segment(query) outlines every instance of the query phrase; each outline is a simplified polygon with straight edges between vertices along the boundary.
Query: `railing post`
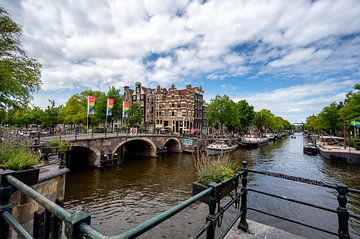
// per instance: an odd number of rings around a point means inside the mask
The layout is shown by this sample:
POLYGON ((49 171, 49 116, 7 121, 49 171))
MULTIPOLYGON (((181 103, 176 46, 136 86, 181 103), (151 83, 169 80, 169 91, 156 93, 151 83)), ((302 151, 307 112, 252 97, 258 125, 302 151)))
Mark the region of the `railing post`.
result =
POLYGON ((247 187, 247 166, 248 162, 246 161, 244 161, 242 162, 243 166, 242 170, 244 170, 241 181, 242 182, 242 186, 241 190, 242 194, 241 198, 240 211, 241 213, 240 222, 238 226, 238 229, 240 229, 244 231, 247 231, 249 227, 247 221, 246 222, 247 212, 247 192, 248 194, 247 187))
POLYGON ((3 216, 3 213, 7 211, 7 212, 11 213, 12 212, 12 208, 9 202, 11 195, 15 190, 13 186, 9 185, 5 180, 5 175, 9 174, 13 171, 8 170, 4 170, 0 175, 0 238, 4 238, 5 239, 10 238, 9 231, 9 225, 5 220, 3 216))
POLYGON ((346 239, 350 238, 350 236, 348 230, 348 225, 349 213, 346 207, 347 200, 346 195, 348 193, 348 189, 347 187, 343 185, 337 184, 337 188, 336 189, 338 193, 337 199, 338 199, 339 206, 337 207, 338 223, 338 230, 339 238, 342 239, 346 239))
POLYGON ((206 221, 209 221, 210 223, 210 224, 207 230, 206 239, 214 239, 215 237, 216 218, 215 214, 216 206, 216 183, 212 183, 208 185, 211 187, 213 187, 213 189, 209 195, 208 198, 209 213, 206 219, 206 221))

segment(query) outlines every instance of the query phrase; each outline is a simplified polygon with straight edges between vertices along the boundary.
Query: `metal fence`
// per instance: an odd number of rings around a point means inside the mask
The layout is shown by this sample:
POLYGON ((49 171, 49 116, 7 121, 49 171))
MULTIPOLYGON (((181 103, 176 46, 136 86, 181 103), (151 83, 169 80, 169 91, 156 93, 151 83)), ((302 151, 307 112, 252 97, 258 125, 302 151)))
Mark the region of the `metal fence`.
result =
MULTIPOLYGON (((199 201, 206 203, 209 209, 205 224, 195 232, 192 238, 198 238, 205 235, 207 239, 224 238, 236 222, 240 219, 237 227, 244 231, 248 230, 247 215, 247 210, 252 210, 282 219, 294 223, 330 234, 336 235, 340 238, 350 238, 348 230, 348 223, 349 217, 360 219, 359 215, 354 215, 349 213, 346 207, 346 194, 349 192, 356 193, 360 193, 360 190, 350 189, 343 185, 331 185, 318 181, 276 173, 252 170, 247 168, 247 162, 243 160, 243 169, 233 177, 219 183, 212 183, 202 189, 190 198, 146 221, 135 227, 115 236, 106 236, 91 226, 91 217, 85 211, 79 211, 71 213, 34 190, 30 186, 18 179, 16 173, 11 171, 5 171, 0 174, 1 178, 0 195, 0 238, 9 238, 9 227, 13 227, 20 238, 33 238, 15 219, 11 213, 12 206, 9 200, 11 195, 14 191, 19 190, 43 206, 52 215, 63 222, 65 226, 65 234, 67 238, 93 238, 102 239, 106 238, 110 239, 121 238, 136 238, 195 203, 199 201), (336 210, 319 205, 303 202, 295 199, 287 198, 253 189, 248 188, 248 173, 260 174, 313 185, 335 189, 338 193, 337 197, 339 204, 336 210), (331 232, 324 229, 298 222, 290 218, 281 217, 270 212, 266 212, 255 208, 251 208, 247 206, 247 196, 249 192, 259 193, 282 200, 286 200, 291 202, 308 206, 331 212, 337 213, 338 225, 338 233, 331 232), (221 227, 224 214, 233 205, 236 209, 236 214, 231 222, 220 235, 216 232, 216 228, 221 227), (223 204, 222 198, 227 196, 231 197, 223 204)), ((51 238, 57 238, 59 233, 53 233, 51 238)))

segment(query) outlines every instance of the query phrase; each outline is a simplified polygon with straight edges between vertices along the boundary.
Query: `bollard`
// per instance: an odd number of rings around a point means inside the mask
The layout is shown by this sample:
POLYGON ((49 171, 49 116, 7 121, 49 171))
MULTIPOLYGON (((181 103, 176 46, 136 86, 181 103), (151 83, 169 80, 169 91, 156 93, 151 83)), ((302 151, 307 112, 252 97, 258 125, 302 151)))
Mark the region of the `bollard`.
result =
POLYGON ((350 237, 348 230, 348 227, 349 213, 346 207, 347 200, 346 195, 348 193, 348 189, 347 187, 343 185, 337 184, 337 188, 336 189, 338 193, 339 193, 337 197, 339 205, 337 208, 338 222, 338 237, 341 239, 349 239, 350 237))
POLYGON ((247 231, 249 227, 247 221, 246 222, 247 212, 247 192, 248 194, 247 187, 247 166, 248 162, 246 161, 244 161, 242 162, 243 166, 242 170, 245 170, 242 176, 242 185, 241 192, 242 192, 240 209, 241 215, 240 222, 238 226, 238 229, 240 229, 244 231, 247 231))

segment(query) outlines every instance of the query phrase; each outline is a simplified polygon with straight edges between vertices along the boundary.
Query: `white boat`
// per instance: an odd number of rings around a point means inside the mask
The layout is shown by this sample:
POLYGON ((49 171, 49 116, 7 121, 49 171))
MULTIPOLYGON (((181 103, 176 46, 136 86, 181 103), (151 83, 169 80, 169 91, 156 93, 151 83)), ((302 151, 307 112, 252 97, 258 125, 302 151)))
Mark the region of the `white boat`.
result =
POLYGON ((360 164, 360 150, 347 146, 344 143, 344 138, 340 137, 327 136, 324 136, 320 137, 320 141, 316 144, 320 154, 324 158, 338 161, 342 161, 348 164, 360 164))
POLYGON ((223 154, 221 153, 226 153, 230 152, 234 150, 239 146, 235 144, 231 144, 230 140, 222 139, 221 140, 217 140, 217 141, 207 146, 207 152, 209 156, 223 154))
POLYGON ((265 133, 265 137, 269 139, 269 141, 275 141, 276 140, 275 135, 271 133, 267 133, 266 135, 265 133))
POLYGON ((258 146, 263 145, 269 142, 269 138, 265 137, 244 137, 242 138, 241 138, 240 142, 237 143, 241 146, 251 147, 255 147, 258 146))

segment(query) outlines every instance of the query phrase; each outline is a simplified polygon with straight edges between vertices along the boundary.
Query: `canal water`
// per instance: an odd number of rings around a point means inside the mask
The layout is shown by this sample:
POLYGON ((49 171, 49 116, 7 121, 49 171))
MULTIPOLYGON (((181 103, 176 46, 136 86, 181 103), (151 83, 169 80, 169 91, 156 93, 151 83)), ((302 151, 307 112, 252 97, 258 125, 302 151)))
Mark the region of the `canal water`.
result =
MULTIPOLYGON (((73 171, 68 174, 66 184, 65 207, 73 211, 81 209, 89 213, 94 227, 107 235, 115 235, 137 225, 184 200, 191 196, 192 184, 197 179, 191 154, 167 154, 162 158, 130 158, 124 161, 121 167, 113 169, 86 169, 78 171, 73 171)), ((248 160, 250 168, 309 178, 333 184, 341 183, 353 188, 360 189, 360 166, 346 165, 329 161, 317 156, 304 155, 302 149, 307 139, 298 133, 296 139, 286 138, 255 149, 239 149, 230 156, 240 164, 244 160, 248 160)), ((338 205, 337 198, 337 193, 333 190, 261 175, 251 175, 249 179, 249 187, 303 201, 336 209, 338 205)), ((331 213, 258 194, 249 191, 249 206, 288 218, 332 231, 337 233, 337 214, 331 213)), ((206 216, 208 212, 207 206, 202 203, 197 203, 143 235, 142 238, 188 238, 195 233, 200 226, 204 225, 206 216)), ((333 236, 300 226, 272 217, 250 211, 248 218, 264 223, 310 238, 338 238, 333 236)), ((351 212, 360 214, 360 195, 348 194, 348 207, 351 212)), ((350 231, 352 238, 360 238, 360 222, 350 219, 350 231)), ((231 211, 224 218, 224 226, 228 223, 232 215, 231 211)))

